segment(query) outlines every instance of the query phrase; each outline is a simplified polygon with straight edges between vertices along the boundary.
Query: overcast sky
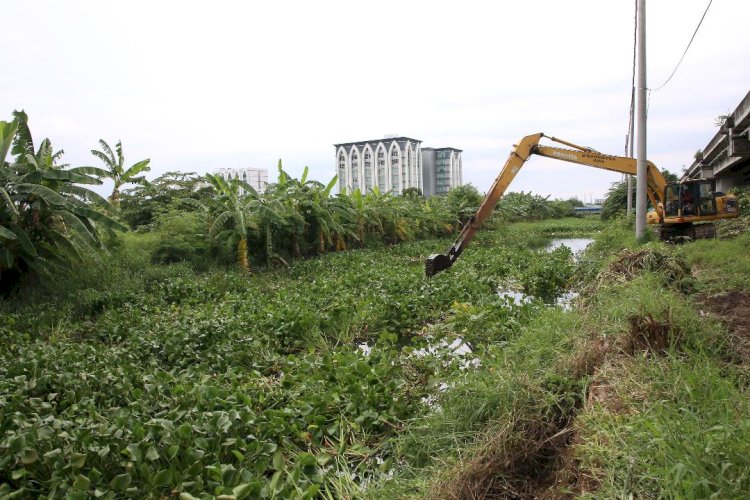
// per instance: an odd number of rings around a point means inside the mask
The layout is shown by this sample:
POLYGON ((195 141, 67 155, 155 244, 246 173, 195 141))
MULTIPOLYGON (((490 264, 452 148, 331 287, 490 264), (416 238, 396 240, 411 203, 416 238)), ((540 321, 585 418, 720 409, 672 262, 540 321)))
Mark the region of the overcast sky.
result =
MULTIPOLYGON (((49 137, 71 165, 98 164, 89 152, 101 137, 112 145, 121 139, 128 164, 151 157, 151 178, 170 170, 208 172, 221 167, 268 167, 271 181, 275 179, 278 158, 294 176, 309 164, 312 177, 325 182, 334 176, 334 143, 380 138, 392 132, 422 140, 422 146, 463 148, 464 179, 486 192, 515 142, 527 134, 542 132, 613 154, 623 154, 630 101, 635 0, 462 1, 294 2, 40 1, 4 2, 0 30, 5 40, 0 85, 0 119, 10 120, 13 109, 26 109, 36 140, 49 137)), ((673 81, 650 97, 648 135, 649 160, 677 174, 715 134, 714 118, 733 110, 750 89, 750 39, 747 35, 750 0, 715 0, 673 81)), ((647 11, 648 86, 655 89, 665 81, 680 58, 709 0, 648 0, 647 11)), ((563 198, 573 196, 587 199, 603 195, 619 175, 537 157, 528 163, 510 188, 563 198)))

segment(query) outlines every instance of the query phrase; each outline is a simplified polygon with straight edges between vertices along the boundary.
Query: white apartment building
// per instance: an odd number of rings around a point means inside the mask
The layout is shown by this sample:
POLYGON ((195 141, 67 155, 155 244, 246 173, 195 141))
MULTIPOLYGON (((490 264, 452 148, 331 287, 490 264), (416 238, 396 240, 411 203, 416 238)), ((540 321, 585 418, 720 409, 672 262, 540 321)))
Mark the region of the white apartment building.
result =
POLYGON ((346 193, 359 189, 363 193, 372 190, 376 185, 382 193, 390 191, 399 196, 406 188, 413 187, 422 189, 422 170, 421 141, 406 137, 393 137, 383 139, 339 144, 335 144, 339 192, 346 193))
MULTIPOLYGON (((268 169, 244 168, 221 168, 214 171, 214 174, 219 176, 227 180, 234 178, 240 179, 248 184, 260 193, 264 192, 268 184, 268 169)), ((241 186, 239 195, 244 195, 245 191, 241 186)))
POLYGON ((422 141, 407 137, 393 137, 382 139, 336 144, 336 168, 340 193, 349 193, 358 189, 365 194, 376 186, 383 193, 390 191, 395 195, 401 195, 406 188, 417 188, 426 196, 447 193, 451 188, 462 185, 462 171, 461 150, 453 148, 421 148, 422 141))

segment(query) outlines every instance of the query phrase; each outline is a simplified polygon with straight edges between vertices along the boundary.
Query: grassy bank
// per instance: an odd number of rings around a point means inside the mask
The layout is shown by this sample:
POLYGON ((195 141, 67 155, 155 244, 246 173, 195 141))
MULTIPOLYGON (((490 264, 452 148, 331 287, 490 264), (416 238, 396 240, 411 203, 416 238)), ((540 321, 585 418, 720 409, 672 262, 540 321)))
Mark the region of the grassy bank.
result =
MULTIPOLYGON (((735 329, 737 322, 712 311, 706 297, 747 296, 748 258, 741 250, 749 243, 746 235, 736 240, 704 242, 673 248, 656 242, 638 248, 624 227, 612 226, 602 233, 584 256, 581 269, 584 281, 577 306, 569 311, 545 308, 482 359, 482 370, 461 372, 451 382, 432 413, 416 417, 396 440, 396 453, 402 466, 394 479, 384 480, 368 492, 371 498, 423 497, 428 498, 543 497, 589 496, 599 498, 639 497, 702 498, 744 498, 750 490, 750 408, 748 404, 748 358, 743 356, 745 331, 735 329)), ((472 311, 476 318, 490 313, 484 306, 472 311)))

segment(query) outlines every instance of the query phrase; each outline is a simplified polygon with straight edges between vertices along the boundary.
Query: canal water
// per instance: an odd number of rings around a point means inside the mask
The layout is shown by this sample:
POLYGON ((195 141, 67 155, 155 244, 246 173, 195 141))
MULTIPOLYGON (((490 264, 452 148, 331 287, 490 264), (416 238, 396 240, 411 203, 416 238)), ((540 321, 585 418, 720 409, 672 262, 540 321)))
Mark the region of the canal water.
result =
MULTIPOLYGON (((593 240, 592 238, 557 238, 552 240, 544 247, 546 252, 552 251, 562 246, 568 247, 572 252, 577 262, 581 254, 593 240)), ((501 297, 507 297, 517 304, 522 304, 531 302, 534 298, 519 291, 511 289, 500 289, 497 294, 501 297)), ((561 295, 556 301, 555 304, 565 309, 569 309, 573 300, 578 296, 577 292, 571 290, 561 295)))
POLYGON ((593 240, 590 238, 560 238, 556 239, 552 239, 549 244, 544 248, 548 251, 551 251, 561 246, 566 246, 576 255, 580 254, 593 240))

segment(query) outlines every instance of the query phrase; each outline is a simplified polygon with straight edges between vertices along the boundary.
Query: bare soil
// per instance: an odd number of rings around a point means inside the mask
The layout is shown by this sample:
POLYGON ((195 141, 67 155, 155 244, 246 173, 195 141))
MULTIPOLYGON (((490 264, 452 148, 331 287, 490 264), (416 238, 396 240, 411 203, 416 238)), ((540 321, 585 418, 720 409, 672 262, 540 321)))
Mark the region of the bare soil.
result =
POLYGON ((737 356, 737 361, 744 365, 750 365, 750 294, 743 292, 731 292, 722 294, 709 296, 701 296, 698 303, 706 308, 704 312, 720 319, 727 327, 732 336, 734 350, 737 356))

